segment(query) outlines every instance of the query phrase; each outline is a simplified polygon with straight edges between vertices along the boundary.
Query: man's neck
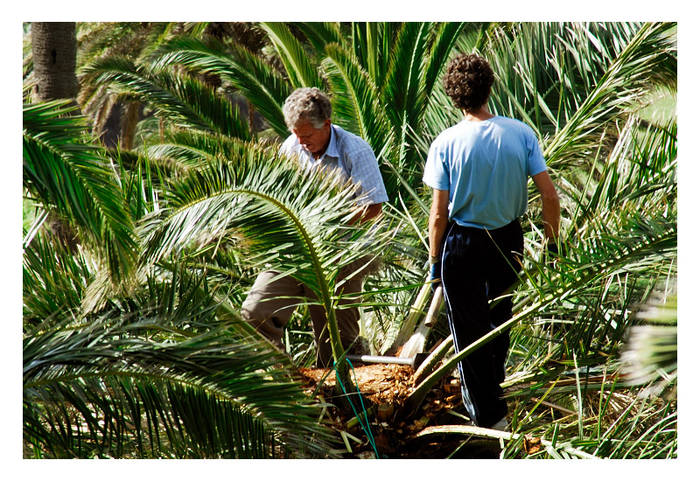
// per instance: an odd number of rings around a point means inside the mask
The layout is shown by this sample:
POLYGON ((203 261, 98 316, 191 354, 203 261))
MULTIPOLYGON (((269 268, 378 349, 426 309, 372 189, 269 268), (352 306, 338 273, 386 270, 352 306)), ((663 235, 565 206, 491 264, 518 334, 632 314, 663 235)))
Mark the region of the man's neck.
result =
POLYGON ((328 139, 323 148, 320 152, 315 153, 311 153, 313 158, 317 160, 323 156, 327 150, 330 144, 333 133, 333 131, 332 126, 329 126, 329 132, 328 139))
POLYGON ((495 116, 489 112, 486 105, 483 105, 479 110, 475 111, 467 112, 469 111, 463 111, 465 119, 469 121, 482 121, 487 120, 495 116))

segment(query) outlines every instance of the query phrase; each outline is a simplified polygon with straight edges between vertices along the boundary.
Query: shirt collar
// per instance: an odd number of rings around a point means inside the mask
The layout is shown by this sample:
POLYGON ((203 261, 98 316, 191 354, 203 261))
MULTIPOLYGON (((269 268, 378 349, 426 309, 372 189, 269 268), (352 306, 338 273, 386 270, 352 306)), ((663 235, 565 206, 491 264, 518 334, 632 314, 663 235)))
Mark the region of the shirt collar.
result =
POLYGON ((335 158, 339 158, 338 146, 337 141, 337 135, 334 127, 331 123, 330 134, 330 138, 328 146, 325 151, 323 155, 316 160, 311 153, 300 145, 298 138, 295 138, 295 144, 298 151, 304 152, 308 157, 312 164, 322 161, 326 156, 335 158))
POLYGON ((330 130, 330 137, 329 144, 324 154, 320 159, 326 156, 337 158, 339 157, 338 153, 337 142, 337 135, 334 127, 331 123, 330 130))
POLYGON ((331 123, 330 134, 330 138, 328 146, 321 158, 315 159, 312 154, 301 145, 298 138, 294 135, 294 143, 292 148, 298 153, 303 153, 306 160, 311 165, 315 165, 323 161, 327 157, 338 159, 340 157, 338 149, 337 134, 335 131, 335 126, 331 123))

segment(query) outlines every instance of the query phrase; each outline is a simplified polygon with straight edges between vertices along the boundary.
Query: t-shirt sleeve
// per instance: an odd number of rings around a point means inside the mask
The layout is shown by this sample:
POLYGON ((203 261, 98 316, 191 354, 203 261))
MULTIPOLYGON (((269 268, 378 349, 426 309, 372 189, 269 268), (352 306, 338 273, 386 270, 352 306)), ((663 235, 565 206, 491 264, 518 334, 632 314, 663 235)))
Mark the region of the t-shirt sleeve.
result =
POLYGON ((424 170, 423 181, 426 185, 438 190, 449 190, 449 169, 445 161, 444 151, 440 144, 436 141, 432 143, 432 144, 429 150, 424 170))
POLYGON ((532 130, 528 127, 526 130, 526 148, 528 156, 527 159, 527 172, 529 176, 533 176, 547 170, 546 164, 536 136, 532 130))

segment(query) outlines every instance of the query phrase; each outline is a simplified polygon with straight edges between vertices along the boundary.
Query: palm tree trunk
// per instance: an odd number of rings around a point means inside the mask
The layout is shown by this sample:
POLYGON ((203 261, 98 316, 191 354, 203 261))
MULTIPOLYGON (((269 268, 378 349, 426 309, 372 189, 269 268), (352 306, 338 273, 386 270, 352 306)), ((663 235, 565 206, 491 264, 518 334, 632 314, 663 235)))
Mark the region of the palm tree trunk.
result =
POLYGON ((120 147, 125 150, 129 150, 133 149, 136 128, 140 115, 139 116, 141 103, 134 101, 127 103, 124 107, 124 113, 122 119, 120 147))
POLYGON ((78 91, 78 80, 75 72, 77 47, 76 26, 74 22, 33 22, 31 27, 32 54, 34 65, 34 74, 36 81, 34 96, 37 101, 44 101, 65 98, 75 99, 78 91))
MULTIPOLYGON (((31 29, 32 55, 34 66, 35 85, 33 92, 34 101, 39 102, 61 99, 75 99, 78 92, 78 80, 75 72, 77 47, 76 26, 74 22, 32 22, 31 29)), ((47 225, 51 230, 72 252, 76 251, 78 240, 76 235, 69 223, 51 213, 47 225)))

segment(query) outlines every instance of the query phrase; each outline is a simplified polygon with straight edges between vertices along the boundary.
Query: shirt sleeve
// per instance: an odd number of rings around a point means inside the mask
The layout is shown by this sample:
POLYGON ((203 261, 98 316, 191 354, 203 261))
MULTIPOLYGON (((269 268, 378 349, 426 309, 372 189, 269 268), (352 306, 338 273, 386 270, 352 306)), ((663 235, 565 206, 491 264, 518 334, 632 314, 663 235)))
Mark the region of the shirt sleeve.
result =
POLYGON ((527 162, 527 171, 529 176, 533 176, 547 170, 545 161, 535 133, 529 128, 526 129, 526 147, 528 155, 527 162))
POLYGON ((439 142, 436 141, 432 143, 427 156, 423 178, 423 182, 430 187, 439 190, 449 190, 450 185, 449 176, 449 167, 446 165, 444 152, 439 142))
POLYGON ((388 201, 388 197, 379 168, 377 160, 371 148, 367 145, 356 148, 346 154, 346 162, 349 168, 349 173, 354 183, 358 184, 361 196, 357 199, 358 203, 364 205, 378 204, 388 201))

